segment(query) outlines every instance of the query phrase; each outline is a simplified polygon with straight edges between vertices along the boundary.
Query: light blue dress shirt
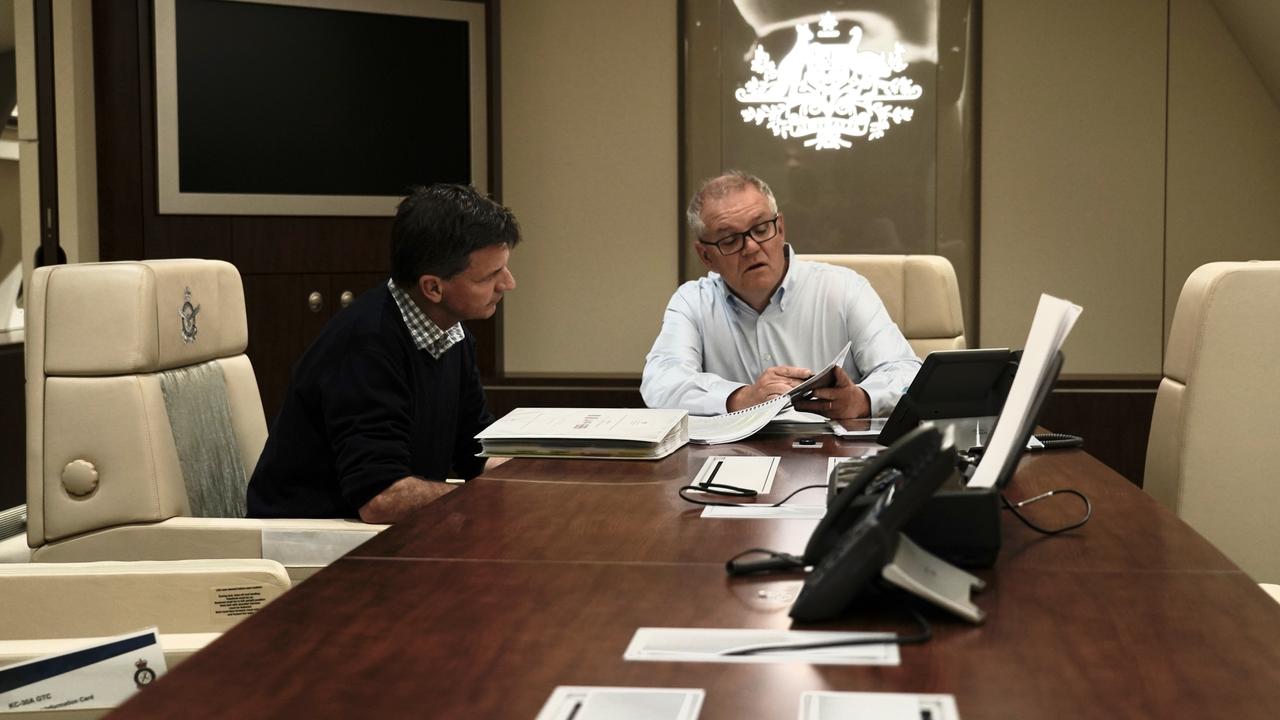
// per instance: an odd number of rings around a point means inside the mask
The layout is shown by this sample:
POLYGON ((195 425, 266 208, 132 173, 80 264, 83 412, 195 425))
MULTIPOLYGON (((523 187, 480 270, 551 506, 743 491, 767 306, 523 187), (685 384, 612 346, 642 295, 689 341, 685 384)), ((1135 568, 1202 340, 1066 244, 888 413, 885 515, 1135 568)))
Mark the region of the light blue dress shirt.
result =
POLYGON ((917 373, 921 363, 867 280, 852 270, 828 264, 794 260, 794 251, 788 244, 789 271, 761 314, 732 294, 717 272, 681 285, 668 303, 659 335, 647 357, 641 386, 641 394, 649 407, 685 409, 696 415, 724 414, 728 396, 738 388, 753 383, 765 369, 783 364, 817 370, 832 361, 848 341, 853 345, 843 367, 850 377, 869 394, 872 416, 888 415, 917 373))

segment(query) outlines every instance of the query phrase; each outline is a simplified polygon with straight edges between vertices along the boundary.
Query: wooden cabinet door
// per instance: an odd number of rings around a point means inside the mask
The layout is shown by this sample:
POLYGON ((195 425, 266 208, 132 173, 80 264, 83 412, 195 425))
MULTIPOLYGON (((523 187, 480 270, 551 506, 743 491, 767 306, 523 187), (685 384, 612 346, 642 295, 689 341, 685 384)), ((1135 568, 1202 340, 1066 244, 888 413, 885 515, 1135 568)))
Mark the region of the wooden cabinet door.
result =
POLYGON ((330 276, 326 274, 285 274, 281 275, 243 275, 249 340, 247 353, 254 367, 265 414, 269 425, 280 409, 293 367, 330 317, 336 301, 330 288, 330 276))
POLYGON ((249 329, 249 345, 247 353, 253 364, 267 421, 271 422, 281 407, 294 366, 328 321, 344 307, 344 295, 352 300, 387 279, 383 273, 339 273, 335 274, 247 274, 243 276, 249 329))

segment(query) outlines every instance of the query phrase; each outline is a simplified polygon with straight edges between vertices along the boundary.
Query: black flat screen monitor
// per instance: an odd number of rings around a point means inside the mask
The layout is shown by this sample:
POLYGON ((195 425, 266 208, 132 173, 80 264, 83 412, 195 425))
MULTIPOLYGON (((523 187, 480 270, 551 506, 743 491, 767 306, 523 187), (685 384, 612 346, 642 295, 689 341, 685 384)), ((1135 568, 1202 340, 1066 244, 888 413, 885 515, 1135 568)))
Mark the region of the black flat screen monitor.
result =
POLYGON ((999 415, 1013 379, 1019 352, 1003 348, 937 351, 927 355, 919 371, 887 420, 878 438, 880 445, 890 445, 924 421, 958 418, 979 418, 999 415))
POLYGON ((449 0, 155 0, 157 179, 160 212, 187 214, 336 215, 390 215, 410 186, 435 182, 470 183, 485 192, 487 157, 484 4, 449 0))

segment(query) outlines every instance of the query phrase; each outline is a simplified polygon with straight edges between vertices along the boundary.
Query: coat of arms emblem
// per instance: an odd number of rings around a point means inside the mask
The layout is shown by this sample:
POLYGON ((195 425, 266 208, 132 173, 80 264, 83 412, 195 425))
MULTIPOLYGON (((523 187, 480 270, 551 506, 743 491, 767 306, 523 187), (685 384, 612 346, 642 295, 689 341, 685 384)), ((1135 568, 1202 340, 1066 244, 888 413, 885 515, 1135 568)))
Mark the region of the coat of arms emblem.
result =
POLYGON ((191 301, 192 295, 190 287, 186 287, 184 293, 184 300, 179 313, 179 317, 181 321, 181 331, 183 342, 187 344, 194 343, 198 332, 196 321, 197 316, 200 311, 200 305, 193 305, 191 301))
POLYGON ((816 35, 807 23, 796 25, 796 45, 776 64, 762 46, 757 44, 750 68, 754 75, 734 93, 737 100, 748 106, 740 112, 745 123, 765 124, 778 138, 805 138, 804 145, 818 150, 851 148, 850 137, 865 137, 870 141, 882 138, 891 125, 911 121, 913 109, 895 104, 920 98, 924 90, 901 72, 907 70, 902 43, 896 43, 893 52, 861 51, 862 28, 853 26, 846 42, 839 42, 838 21, 830 11, 822 15, 816 35))

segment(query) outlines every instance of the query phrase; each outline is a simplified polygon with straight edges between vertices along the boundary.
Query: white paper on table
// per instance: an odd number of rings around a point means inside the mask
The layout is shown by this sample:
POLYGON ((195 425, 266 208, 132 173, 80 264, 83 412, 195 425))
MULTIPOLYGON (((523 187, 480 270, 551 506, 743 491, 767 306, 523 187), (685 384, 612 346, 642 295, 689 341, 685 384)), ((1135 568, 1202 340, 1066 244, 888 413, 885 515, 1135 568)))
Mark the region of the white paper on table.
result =
POLYGON ((704 689, 586 686, 559 686, 553 691, 535 720, 630 720, 694 720, 698 717, 705 694, 704 689))
POLYGON ((98 638, 77 649, 49 655, 0 668, 0 700, 0 716, 6 712, 66 709, 82 710, 114 708, 143 687, 165 673, 167 668, 163 652, 158 640, 157 629, 153 627, 145 630, 117 636, 98 638))
POLYGON ((973 476, 966 485, 971 488, 993 487, 996 483, 1001 470, 1011 453, 1020 452, 1018 432, 1023 427, 1039 389, 1048 379, 1052 359, 1060 349, 1082 311, 1081 306, 1042 293, 1014 379, 995 429, 989 438, 981 460, 973 476))
POLYGON ((762 456, 709 456, 691 484, 697 485, 707 482, 755 491, 759 495, 766 495, 771 491, 772 483, 780 462, 780 457, 762 456))
POLYGON ((850 718, 865 718, 879 720, 960 720, 953 694, 943 694, 811 691, 801 694, 799 720, 844 720, 850 718))
POLYGON ((888 420, 884 417, 864 418, 841 421, 833 420, 829 421, 830 428, 837 437, 853 439, 877 439, 888 420))
POLYGON ((737 519, 788 519, 819 520, 826 514, 826 505, 802 505, 789 502, 781 506, 740 504, 736 507, 720 506, 706 506, 701 514, 703 518, 737 519))
POLYGON ((822 642, 844 639, 893 638, 893 634, 885 633, 752 629, 705 628, 642 627, 637 630, 624 654, 624 659, 636 661, 755 663, 800 662, 815 664, 858 665, 900 665, 899 646, 888 643, 776 651, 751 655, 725 655, 727 651, 757 646, 822 642))

